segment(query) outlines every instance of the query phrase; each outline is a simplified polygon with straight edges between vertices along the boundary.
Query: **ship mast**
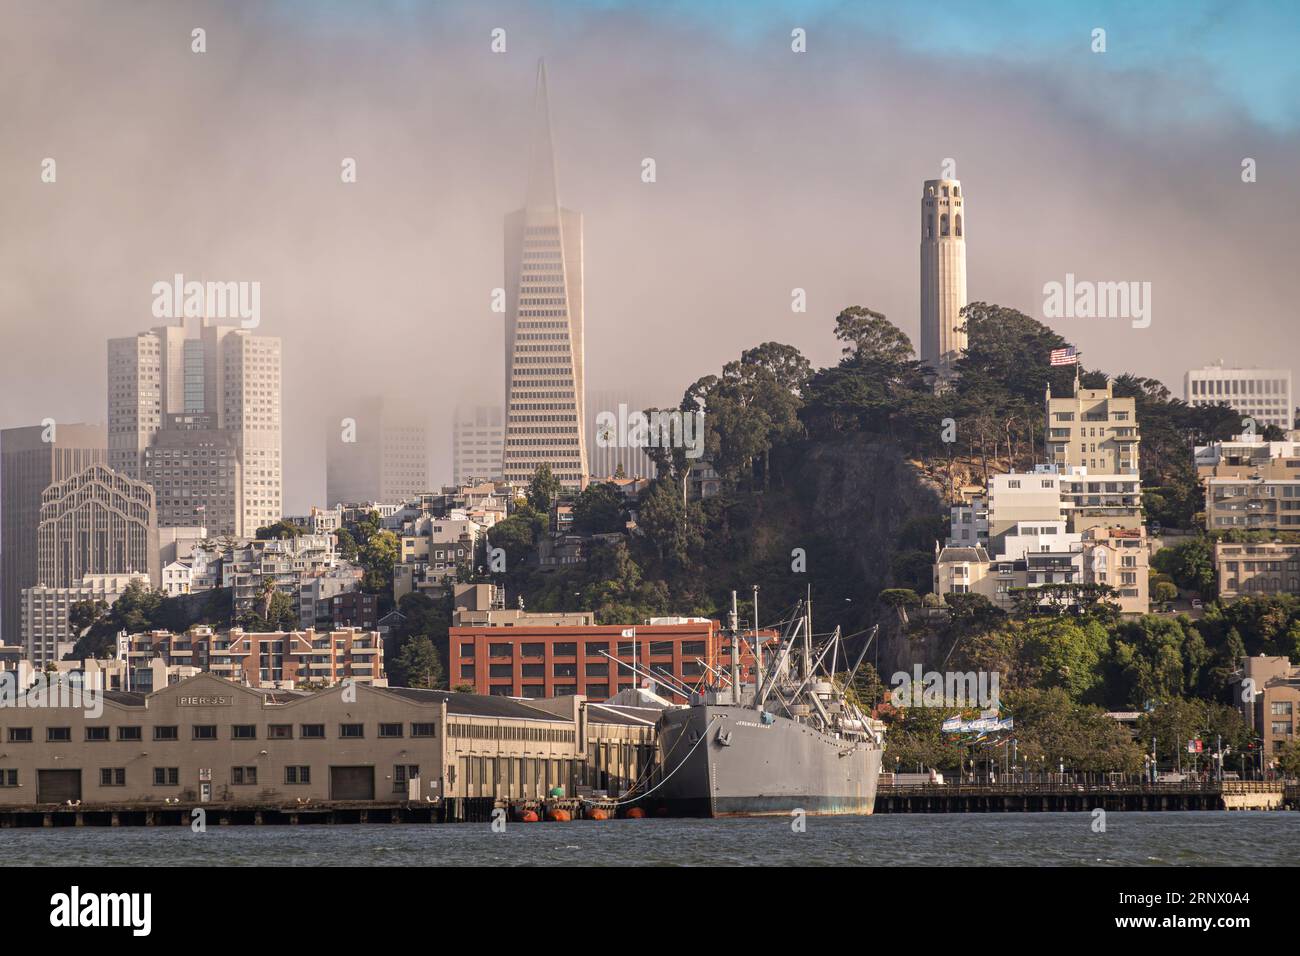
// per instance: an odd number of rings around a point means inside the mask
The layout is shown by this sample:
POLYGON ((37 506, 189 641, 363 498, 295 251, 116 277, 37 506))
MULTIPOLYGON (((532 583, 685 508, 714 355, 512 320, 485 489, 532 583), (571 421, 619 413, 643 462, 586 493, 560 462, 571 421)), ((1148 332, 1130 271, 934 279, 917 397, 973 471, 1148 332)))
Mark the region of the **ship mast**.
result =
POLYGON ((732 691, 735 696, 734 703, 739 703, 739 648, 737 593, 733 589, 732 594, 732 607, 729 617, 729 621, 731 636, 731 681, 732 691))
POLYGON ((762 687, 764 679, 762 650, 758 622, 758 594, 759 588, 756 584, 752 587, 753 601, 753 624, 755 667, 755 692, 757 701, 758 690, 762 687))

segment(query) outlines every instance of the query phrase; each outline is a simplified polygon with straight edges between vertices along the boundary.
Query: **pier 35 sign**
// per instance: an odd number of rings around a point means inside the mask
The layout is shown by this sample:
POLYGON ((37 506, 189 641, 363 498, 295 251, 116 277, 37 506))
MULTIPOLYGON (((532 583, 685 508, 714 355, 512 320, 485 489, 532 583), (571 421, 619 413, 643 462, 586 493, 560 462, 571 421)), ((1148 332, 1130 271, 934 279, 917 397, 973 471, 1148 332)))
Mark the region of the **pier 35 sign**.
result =
POLYGON ((178 706, 229 706, 232 702, 231 696, 181 696, 177 698, 178 706))

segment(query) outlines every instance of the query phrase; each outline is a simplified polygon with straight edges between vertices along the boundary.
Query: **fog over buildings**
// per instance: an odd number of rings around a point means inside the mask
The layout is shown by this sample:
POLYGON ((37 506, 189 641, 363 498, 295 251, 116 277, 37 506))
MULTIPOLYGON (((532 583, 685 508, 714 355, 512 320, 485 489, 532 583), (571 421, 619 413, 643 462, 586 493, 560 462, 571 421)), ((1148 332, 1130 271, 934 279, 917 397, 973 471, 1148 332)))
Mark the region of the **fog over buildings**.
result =
POLYGON ((10 0, 0 10, 0 211, 0 376, 5 388, 0 427, 106 420, 106 342, 160 324, 150 312, 153 284, 179 273, 201 280, 261 282, 261 333, 282 341, 284 512, 326 504, 321 401, 373 395, 428 406, 434 482, 450 479, 452 409, 499 399, 503 389, 504 314, 492 311, 493 290, 503 287, 503 218, 525 202, 536 62, 547 59, 557 172, 566 206, 583 211, 586 387, 671 396, 760 341, 788 342, 822 365, 839 355, 831 324, 838 309, 857 303, 884 312, 919 344, 917 188, 928 178, 960 178, 974 208, 967 257, 968 298, 1012 306, 1041 319, 1043 284, 1065 278, 1152 283, 1152 323, 1142 330, 1121 319, 1053 319, 1050 324, 1080 348, 1087 366, 1156 376, 1177 394, 1185 371, 1222 357, 1231 365, 1297 368, 1294 210, 1300 207, 1300 84, 1275 82, 1288 58, 1264 55, 1249 87, 1216 56, 1216 33, 1238 28, 1195 3, 1170 24, 1112 12, 1106 55, 1089 51, 1090 16, 1057 13, 1072 34, 937 36, 932 46, 911 41, 925 15, 847 3, 766 4, 738 31, 685 4, 210 2, 71 3, 10 0), (791 52, 790 29, 807 29, 807 53, 791 52), (506 29, 507 52, 490 52, 492 29, 506 29), (207 53, 190 52, 193 28, 205 29, 207 53), (792 289, 806 289, 807 312, 791 311, 792 289), (1245 157, 1257 162, 1258 182, 1241 181, 1245 157), (41 182, 44 159, 57 161, 57 182, 41 182), (356 160, 356 183, 340 181, 345 160, 356 160), (655 159, 655 183, 642 182, 644 159, 655 159))

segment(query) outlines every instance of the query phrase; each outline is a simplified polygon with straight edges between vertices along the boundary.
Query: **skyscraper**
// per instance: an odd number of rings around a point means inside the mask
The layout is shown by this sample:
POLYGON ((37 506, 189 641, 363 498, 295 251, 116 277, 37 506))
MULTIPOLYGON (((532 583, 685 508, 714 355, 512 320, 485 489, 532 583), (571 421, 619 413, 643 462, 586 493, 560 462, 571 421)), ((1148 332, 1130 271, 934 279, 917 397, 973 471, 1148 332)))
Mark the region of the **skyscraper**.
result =
POLYGON ((584 418, 584 337, 582 216, 559 205, 544 63, 539 63, 534 111, 534 128, 525 207, 507 216, 505 224, 506 324, 505 438, 503 468, 506 481, 527 482, 538 465, 545 463, 565 487, 579 487, 588 470, 584 418))
POLYGON ((146 483, 129 478, 98 462, 48 487, 43 491, 38 532, 38 581, 48 587, 68 587, 78 584, 86 574, 114 574, 135 572, 147 576, 154 587, 160 585, 159 542, 153 489, 146 483))
POLYGON ((0 629, 5 643, 15 643, 20 640, 22 613, 21 597, 23 589, 38 583, 38 529, 41 518, 42 494, 52 484, 63 480, 106 458, 106 434, 104 426, 80 424, 50 425, 7 429, 0 433, 0 579, 3 585, 0 595, 0 629))
POLYGON ((502 479, 502 454, 504 431, 501 407, 494 405, 458 406, 455 411, 452 454, 453 481, 459 486, 473 479, 502 479))
POLYGON ((428 464, 429 452, 426 416, 422 408, 408 409, 376 396, 353 403, 328 419, 326 426, 326 503, 330 508, 340 503, 381 502, 388 504, 401 504, 431 490, 428 464))
POLYGON ((108 463, 114 470, 138 480, 149 480, 168 505, 160 509, 160 526, 206 524, 214 534, 252 535, 256 529, 279 520, 282 515, 281 405, 281 346, 279 338, 255 335, 243 327, 203 323, 191 336, 183 324, 158 327, 129 338, 108 340, 108 463), (232 440, 240 478, 237 489, 220 485, 229 478, 210 474, 205 465, 178 455, 169 468, 162 463, 170 456, 146 454, 155 446, 192 447, 194 438, 158 437, 163 431, 198 429, 213 433, 212 446, 225 444, 219 434, 232 440), (224 493, 234 496, 229 518, 218 522, 204 512, 208 498, 224 493), (146 458, 152 471, 146 475, 146 458))
POLYGON ((936 371, 940 379, 950 378, 953 364, 965 349, 967 337, 962 327, 961 309, 967 304, 965 234, 965 218, 960 182, 952 178, 925 181, 922 200, 921 245, 921 319, 920 324, 921 360, 936 371))

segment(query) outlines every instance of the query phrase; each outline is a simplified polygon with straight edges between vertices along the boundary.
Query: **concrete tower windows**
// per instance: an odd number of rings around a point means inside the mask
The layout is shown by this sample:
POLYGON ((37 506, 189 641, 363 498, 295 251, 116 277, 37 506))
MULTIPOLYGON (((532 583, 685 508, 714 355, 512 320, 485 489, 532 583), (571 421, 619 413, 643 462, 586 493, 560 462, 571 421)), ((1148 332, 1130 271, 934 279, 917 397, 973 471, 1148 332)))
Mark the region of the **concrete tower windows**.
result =
POLYGON ((955 215, 955 235, 959 237, 963 236, 962 222, 962 218, 960 214, 955 215))
POLYGON ((949 236, 950 234, 949 215, 946 213, 940 217, 940 236, 949 236))

